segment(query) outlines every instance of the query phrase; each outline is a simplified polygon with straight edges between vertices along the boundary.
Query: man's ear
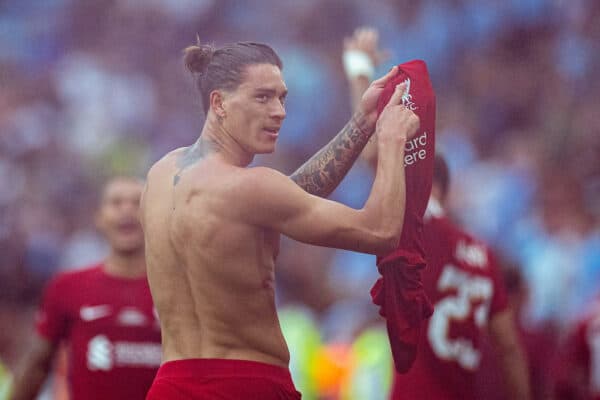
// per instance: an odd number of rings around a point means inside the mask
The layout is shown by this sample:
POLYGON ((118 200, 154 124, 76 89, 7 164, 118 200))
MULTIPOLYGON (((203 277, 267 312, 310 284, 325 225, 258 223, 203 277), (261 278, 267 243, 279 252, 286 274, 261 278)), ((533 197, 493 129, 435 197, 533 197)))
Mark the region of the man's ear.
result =
POLYGON ((224 93, 219 90, 213 90, 209 96, 210 103, 210 107, 216 115, 220 118, 224 118, 226 115, 224 104, 224 93))

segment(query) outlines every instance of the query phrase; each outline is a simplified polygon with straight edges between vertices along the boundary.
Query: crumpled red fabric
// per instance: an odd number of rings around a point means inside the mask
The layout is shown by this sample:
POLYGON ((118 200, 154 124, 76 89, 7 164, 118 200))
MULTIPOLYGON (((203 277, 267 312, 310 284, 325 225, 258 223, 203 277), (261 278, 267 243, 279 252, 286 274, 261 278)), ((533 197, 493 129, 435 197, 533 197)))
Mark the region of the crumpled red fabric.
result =
POLYGON ((405 373, 410 369, 416 357, 420 333, 424 326, 423 322, 433 314, 433 307, 423 289, 421 278, 421 272, 426 264, 409 265, 402 259, 398 259, 379 266, 379 270, 382 276, 371 289, 372 302, 380 307, 380 313, 386 320, 386 325, 393 357, 395 368, 398 373, 405 373))
POLYGON ((433 308, 424 291, 421 281, 421 272, 426 266, 426 256, 424 248, 423 219, 431 191, 435 150, 435 94, 432 87, 426 65, 422 60, 415 60, 398 65, 398 74, 388 82, 378 100, 378 112, 381 112, 391 97, 396 85, 403 82, 407 83, 407 89, 403 98, 403 104, 415 112, 420 117, 420 128, 413 138, 407 142, 404 156, 406 191, 406 202, 403 228, 399 245, 393 252, 378 257, 377 262, 379 271, 382 276, 371 289, 372 302, 380 306, 380 314, 386 318, 386 323, 396 371, 400 373, 408 372, 413 363, 417 354, 419 333, 425 320, 433 314, 433 308))

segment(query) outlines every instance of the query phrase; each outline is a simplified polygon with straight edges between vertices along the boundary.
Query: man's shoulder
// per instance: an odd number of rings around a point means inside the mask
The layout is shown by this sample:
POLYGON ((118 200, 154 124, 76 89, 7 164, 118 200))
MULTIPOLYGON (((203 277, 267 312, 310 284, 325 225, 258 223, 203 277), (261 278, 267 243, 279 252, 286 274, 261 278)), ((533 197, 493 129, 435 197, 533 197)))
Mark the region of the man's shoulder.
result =
POLYGON ((92 285, 99 281, 99 277, 103 274, 101 264, 96 265, 72 271, 66 271, 57 273, 46 285, 44 289, 44 302, 58 302, 62 304, 70 304, 77 303, 82 294, 87 295, 92 285))
POLYGON ((177 157, 183 152, 185 151, 186 147, 182 147, 173 150, 167 153, 162 157, 152 164, 149 169, 147 175, 147 179, 151 179, 151 176, 162 170, 166 166, 173 163, 173 159, 177 157))
POLYGON ((451 254, 446 255, 452 258, 457 265, 462 265, 487 270, 492 263, 493 253, 488 244, 446 217, 432 219, 428 225, 428 229, 432 231, 436 240, 446 241, 450 247, 446 250, 451 254))
POLYGON ((466 240, 459 240, 456 245, 455 249, 454 256, 458 264, 467 265, 471 270, 476 270, 486 275, 493 274, 495 273, 496 267, 490 250, 485 244, 478 241, 470 241, 466 240))
POLYGON ((283 173, 273 168, 265 166, 251 166, 253 167, 242 168, 247 176, 254 176, 260 178, 277 176, 278 177, 287 177, 283 173))
POLYGON ((475 235, 447 217, 445 217, 432 219, 431 224, 432 228, 441 231, 455 242, 461 241, 476 245, 486 249, 487 252, 490 249, 487 243, 486 243, 475 235))
POLYGON ((211 195, 218 205, 225 207, 227 215, 233 215, 241 221, 251 221, 255 225, 260 225, 259 221, 271 220, 270 218, 289 208, 286 204, 290 204, 297 195, 294 190, 302 191, 289 177, 274 169, 266 167, 252 167, 250 168, 237 168, 228 172, 226 177, 218 181, 218 187, 215 187, 213 179, 211 195))
POLYGON ((462 229, 454 222, 446 216, 440 216, 436 217, 432 217, 427 219, 425 223, 425 229, 448 240, 455 241, 462 238, 469 238, 470 240, 470 235, 462 229))
POLYGON ((286 175, 272 168, 260 166, 255 167, 243 168, 236 169, 232 176, 230 188, 234 190, 242 190, 250 193, 247 194, 259 193, 266 190, 272 189, 274 184, 275 185, 282 182, 292 181, 286 175))

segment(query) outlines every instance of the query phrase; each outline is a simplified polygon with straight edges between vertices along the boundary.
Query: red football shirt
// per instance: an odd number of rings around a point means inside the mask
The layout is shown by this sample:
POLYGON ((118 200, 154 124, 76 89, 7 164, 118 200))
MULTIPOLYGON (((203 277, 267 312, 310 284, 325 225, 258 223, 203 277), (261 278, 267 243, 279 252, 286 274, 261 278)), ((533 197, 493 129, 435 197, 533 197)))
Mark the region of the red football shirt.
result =
POLYGON ((433 310, 423 291, 420 274, 425 265, 425 252, 423 242, 423 218, 431 191, 434 161, 435 137, 435 96, 426 65, 422 60, 415 60, 398 65, 398 72, 385 86, 378 100, 377 110, 380 114, 388 102, 398 84, 405 83, 406 87, 402 97, 402 104, 419 116, 420 126, 414 137, 406 142, 404 154, 406 197, 403 227, 398 247, 394 251, 377 257, 377 266, 382 276, 371 289, 371 295, 374 303, 380 306, 380 314, 386 318, 386 324, 396 371, 405 372, 412 366, 417 350, 417 343, 423 320, 429 317, 433 310))
POLYGON ((407 87, 402 98, 403 105, 412 110, 420 119, 420 126, 415 136, 406 143, 404 156, 406 196, 404 221, 399 245, 395 251, 378 258, 378 266, 400 258, 408 264, 413 265, 425 264, 425 251, 423 247, 423 218, 431 192, 435 150, 435 121, 436 109, 435 96, 426 65, 422 60, 415 60, 398 65, 398 74, 387 84, 378 100, 378 112, 381 112, 390 99, 397 84, 406 83, 407 87))
POLYGON ((434 305, 434 315, 426 322, 426 328, 421 333, 421 344, 414 364, 408 373, 395 376, 392 399, 429 399, 433 400, 452 399, 462 400, 475 399, 474 376, 480 362, 480 343, 481 331, 493 315, 507 308, 507 299, 499 270, 489 249, 482 243, 456 227, 448 218, 444 217, 438 204, 431 200, 424 226, 424 243, 427 254, 427 266, 422 277, 426 294, 434 305))
POLYGON ((144 399, 161 361, 160 328, 153 311, 153 305, 146 277, 131 279, 115 277, 105 273, 102 264, 88 269, 60 274, 50 282, 45 291, 37 320, 37 330, 41 336, 54 343, 67 342, 69 350, 69 379, 71 400, 92 400, 96 399, 127 400, 144 399))

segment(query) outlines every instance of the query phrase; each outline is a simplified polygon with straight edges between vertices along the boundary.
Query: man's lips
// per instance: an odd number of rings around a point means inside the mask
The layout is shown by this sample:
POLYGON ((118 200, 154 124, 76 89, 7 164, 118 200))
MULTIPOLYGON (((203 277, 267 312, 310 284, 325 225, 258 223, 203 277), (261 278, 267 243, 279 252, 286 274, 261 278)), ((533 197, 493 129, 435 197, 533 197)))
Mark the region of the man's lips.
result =
POLYGON ((265 131, 267 136, 272 140, 276 140, 278 138, 279 132, 279 128, 271 127, 269 128, 264 128, 264 132, 265 131))

